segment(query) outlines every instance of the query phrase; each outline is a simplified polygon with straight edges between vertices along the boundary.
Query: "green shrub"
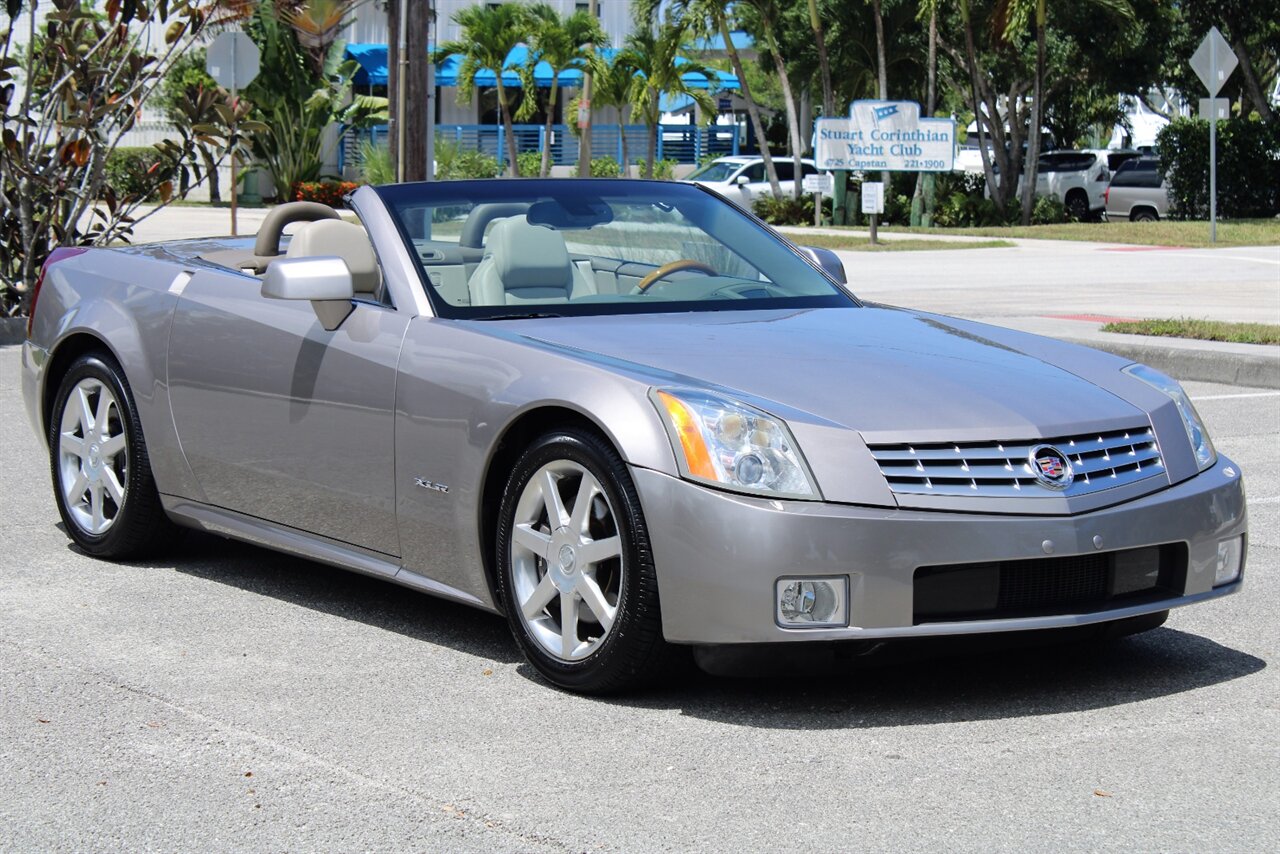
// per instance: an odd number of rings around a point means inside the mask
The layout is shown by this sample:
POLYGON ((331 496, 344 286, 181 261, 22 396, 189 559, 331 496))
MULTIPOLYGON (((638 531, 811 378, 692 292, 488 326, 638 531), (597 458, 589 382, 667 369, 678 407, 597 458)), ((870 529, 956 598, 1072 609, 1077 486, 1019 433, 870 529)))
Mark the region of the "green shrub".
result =
POLYGON ((590 173, 591 177, 600 178, 616 178, 621 177, 621 166, 615 158, 608 156, 592 159, 590 165, 590 173))
POLYGON ((495 157, 474 149, 464 149, 453 140, 437 136, 435 145, 436 165, 436 178, 442 180, 461 179, 493 178, 498 176, 503 169, 495 157))
MULTIPOLYGON (((1234 118, 1218 122, 1217 131, 1217 212, 1224 217, 1270 217, 1280 212, 1280 122, 1265 123, 1253 118, 1234 118)), ((1200 119, 1180 118, 1171 122, 1158 133, 1157 144, 1161 158, 1161 168, 1170 183, 1171 217, 1179 219, 1207 219, 1209 214, 1208 121, 1200 119)))
POLYGON ((359 147, 359 159, 361 175, 365 183, 376 185, 390 184, 395 182, 396 178, 393 162, 390 153, 389 143, 377 143, 372 140, 364 140, 359 147))
POLYGON ((1067 212, 1064 204, 1056 198, 1051 196, 1038 196, 1035 202, 1031 220, 1031 225, 1040 225, 1057 224, 1067 222, 1068 218, 1067 212))
POLYGON ((133 196, 144 196, 151 200, 159 196, 158 188, 163 182, 173 179, 173 169, 165 170, 162 165, 163 159, 154 147, 119 147, 109 153, 104 167, 105 185, 112 188, 118 197, 133 196))
POLYGON ((541 161, 542 156, 540 151, 524 151, 517 154, 517 160, 520 177, 540 177, 541 161))
MULTIPOLYGON (((674 177, 674 169, 678 162, 677 160, 654 160, 653 178, 659 180, 672 180, 674 177)), ((639 158, 635 160, 636 174, 642 177, 644 176, 647 162, 645 158, 639 158)))
MULTIPOLYGON (((812 224, 814 220, 814 202, 812 194, 803 194, 798 200, 787 194, 779 200, 771 194, 766 194, 755 201, 753 207, 757 216, 772 225, 805 225, 812 224)), ((831 200, 824 197, 823 204, 824 216, 829 218, 831 213, 831 200)))

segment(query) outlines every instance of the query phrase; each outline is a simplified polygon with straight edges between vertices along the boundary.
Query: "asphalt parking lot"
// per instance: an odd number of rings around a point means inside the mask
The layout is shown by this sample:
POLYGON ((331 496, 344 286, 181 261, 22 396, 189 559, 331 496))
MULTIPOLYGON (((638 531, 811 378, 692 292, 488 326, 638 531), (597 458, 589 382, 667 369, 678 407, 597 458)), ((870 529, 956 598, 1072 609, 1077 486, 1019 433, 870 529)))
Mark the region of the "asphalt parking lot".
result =
POLYGON ((586 699, 551 690, 524 664, 501 619, 362 577, 202 535, 159 562, 109 565, 78 554, 58 527, 43 449, 27 424, 18 389, 18 347, 0 348, 0 429, 6 437, 0 474, 0 850, 725 850, 1037 850, 1102 848, 1255 851, 1280 835, 1280 629, 1274 613, 1280 586, 1280 392, 1197 383, 1187 384, 1220 449, 1242 465, 1250 494, 1251 538, 1246 590, 1233 598, 1175 612, 1164 628, 1102 648, 1081 646, 947 659, 827 676, 789 674, 738 680, 683 674, 651 693, 612 700, 586 699))

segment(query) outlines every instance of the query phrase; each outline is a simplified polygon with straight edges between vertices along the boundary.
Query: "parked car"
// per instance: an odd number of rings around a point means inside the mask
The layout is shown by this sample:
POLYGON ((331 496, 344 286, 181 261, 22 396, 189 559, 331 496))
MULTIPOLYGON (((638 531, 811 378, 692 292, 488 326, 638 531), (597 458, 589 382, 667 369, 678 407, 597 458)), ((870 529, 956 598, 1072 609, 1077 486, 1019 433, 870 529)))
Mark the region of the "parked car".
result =
POLYGON ((1135 222, 1156 221, 1167 216, 1169 204, 1169 185, 1159 168, 1159 159, 1144 157, 1127 161, 1116 171, 1104 196, 1108 220, 1126 220, 1135 222))
POLYGON ((255 238, 200 239, 153 245, 56 249, 44 267, 22 356, 21 383, 30 421, 49 449, 54 498, 67 535, 86 554, 124 561, 162 547, 176 526, 201 529, 356 571, 505 616, 528 661, 551 683, 587 693, 619 690, 662 675, 683 646, 707 667, 717 654, 784 646, 811 657, 908 638, 1089 627, 1109 637, 1159 626, 1170 609, 1236 593, 1242 586, 1247 515, 1240 468, 1216 451, 1191 401, 1176 381, 1126 358, 983 324, 859 301, 833 252, 801 249, 715 193, 672 181, 531 179, 413 183, 357 189, 350 202, 363 227, 311 202, 275 207, 255 238))
POLYGON ((1105 207, 1103 195, 1111 176, 1109 163, 1110 151, 1088 151, 1060 150, 1046 153, 1040 156, 1037 170, 1036 191, 1037 196, 1050 196, 1061 201, 1070 215, 1075 219, 1082 221, 1101 214, 1105 207))
MULTIPOLYGON (((756 200, 772 192, 767 176, 763 158, 750 156, 729 156, 716 159, 687 176, 684 180, 710 189, 751 211, 756 200)), ((794 159, 775 156, 773 161, 783 194, 794 193, 794 159)), ((802 162, 802 177, 819 173, 813 160, 805 158, 802 162)))

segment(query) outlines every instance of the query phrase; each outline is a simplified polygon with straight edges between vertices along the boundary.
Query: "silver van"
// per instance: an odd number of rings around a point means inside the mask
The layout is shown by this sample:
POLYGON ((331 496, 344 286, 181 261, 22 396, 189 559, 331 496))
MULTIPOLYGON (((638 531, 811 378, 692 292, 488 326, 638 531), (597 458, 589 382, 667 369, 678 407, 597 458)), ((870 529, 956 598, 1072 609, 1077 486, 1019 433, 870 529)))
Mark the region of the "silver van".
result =
POLYGON ((1104 195, 1107 220, 1140 222, 1155 221, 1167 217, 1169 207, 1168 184, 1159 168, 1159 162, 1157 158, 1142 157, 1124 162, 1116 170, 1104 195))

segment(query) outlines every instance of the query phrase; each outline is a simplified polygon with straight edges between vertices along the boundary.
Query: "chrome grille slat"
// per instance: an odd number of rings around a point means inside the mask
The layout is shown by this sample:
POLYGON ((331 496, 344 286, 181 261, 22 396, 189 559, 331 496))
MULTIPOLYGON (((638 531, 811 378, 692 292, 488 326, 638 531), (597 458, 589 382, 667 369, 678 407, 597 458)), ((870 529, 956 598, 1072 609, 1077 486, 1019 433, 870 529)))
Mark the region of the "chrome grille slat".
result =
POLYGON ((1017 439, 1006 442, 967 443, 873 444, 868 446, 893 492, 911 495, 993 497, 1041 497, 1087 494, 1152 477, 1163 471, 1163 462, 1152 430, 1148 427, 1038 440, 1017 439), (1028 459, 1032 449, 1044 444, 1055 447, 1069 458, 1076 479, 1065 491, 1048 490, 1039 485, 1028 459))

